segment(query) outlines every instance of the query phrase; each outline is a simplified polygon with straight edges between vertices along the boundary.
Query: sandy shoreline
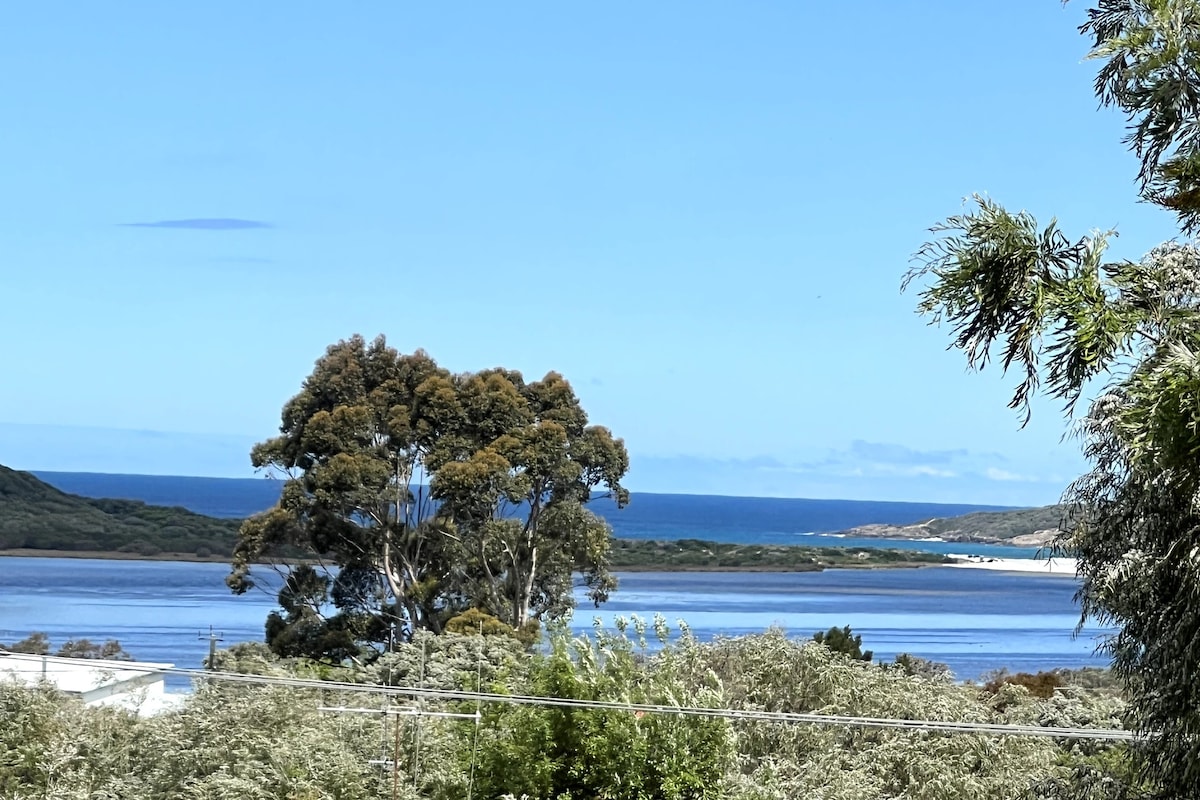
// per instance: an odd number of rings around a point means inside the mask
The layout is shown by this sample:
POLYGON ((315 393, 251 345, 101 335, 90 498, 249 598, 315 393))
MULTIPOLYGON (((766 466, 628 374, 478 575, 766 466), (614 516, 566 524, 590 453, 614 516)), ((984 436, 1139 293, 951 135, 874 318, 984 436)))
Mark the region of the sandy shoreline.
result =
POLYGON ((948 566, 962 568, 985 569, 991 570, 1059 575, 1074 577, 1077 573, 1077 562, 1074 558, 1025 559, 998 558, 952 554, 947 555, 956 562, 948 566))

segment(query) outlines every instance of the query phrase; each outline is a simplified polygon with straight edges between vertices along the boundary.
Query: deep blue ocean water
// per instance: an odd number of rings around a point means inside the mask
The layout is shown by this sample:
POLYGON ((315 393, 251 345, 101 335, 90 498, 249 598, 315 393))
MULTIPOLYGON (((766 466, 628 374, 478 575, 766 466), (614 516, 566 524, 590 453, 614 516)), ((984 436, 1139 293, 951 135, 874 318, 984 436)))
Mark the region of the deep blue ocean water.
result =
MULTIPOLYGON (((590 508, 605 517, 618 537, 642 539, 698 539, 751 544, 793 544, 843 546, 898 546, 929 551, 1032 558, 1036 549, 871 539, 834 539, 827 534, 866 524, 879 523, 903 524, 985 510, 1000 510, 998 506, 810 499, 789 499, 635 493, 628 507, 618 511, 610 500, 596 499, 590 508)), ((87 473, 36 472, 37 477, 67 492, 85 496, 134 499, 157 505, 180 506, 206 515, 235 518, 245 517, 270 507, 277 501, 282 483, 268 479, 229 479, 165 476, 112 475, 87 473)))

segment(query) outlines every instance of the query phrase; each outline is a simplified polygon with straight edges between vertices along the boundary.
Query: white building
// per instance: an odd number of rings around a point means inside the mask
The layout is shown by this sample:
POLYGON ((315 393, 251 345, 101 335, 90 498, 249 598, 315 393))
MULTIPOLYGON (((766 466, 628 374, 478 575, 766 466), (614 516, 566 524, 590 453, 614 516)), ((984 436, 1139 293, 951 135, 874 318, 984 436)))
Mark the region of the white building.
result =
POLYGON ((123 707, 145 716, 175 707, 184 699, 182 695, 170 695, 165 692, 165 669, 173 668, 173 664, 47 656, 0 651, 0 680, 12 680, 30 686, 44 681, 52 684, 62 692, 79 697, 86 705, 113 705, 123 707))

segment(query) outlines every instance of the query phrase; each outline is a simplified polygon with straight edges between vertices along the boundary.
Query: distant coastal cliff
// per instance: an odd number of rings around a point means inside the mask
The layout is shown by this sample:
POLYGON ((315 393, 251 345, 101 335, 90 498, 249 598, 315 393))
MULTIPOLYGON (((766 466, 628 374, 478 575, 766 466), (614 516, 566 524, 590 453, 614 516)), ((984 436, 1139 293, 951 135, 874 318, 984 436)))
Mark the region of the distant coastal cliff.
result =
POLYGON ((849 537, 957 542, 1006 545, 1020 547, 1040 547, 1046 545, 1059 533, 1065 511, 1065 506, 1056 505, 1037 508, 997 512, 979 512, 951 518, 937 518, 907 525, 871 524, 841 531, 837 534, 849 537))

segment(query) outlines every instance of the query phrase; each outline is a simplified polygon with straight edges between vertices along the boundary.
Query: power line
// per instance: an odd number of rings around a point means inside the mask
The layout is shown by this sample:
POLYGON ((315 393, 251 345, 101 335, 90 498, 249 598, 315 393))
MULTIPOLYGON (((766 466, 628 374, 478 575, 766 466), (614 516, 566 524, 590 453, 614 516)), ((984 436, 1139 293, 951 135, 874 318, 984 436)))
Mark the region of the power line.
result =
MULTIPOLYGON (((135 661, 117 668, 123 672, 139 672, 217 681, 320 690, 330 690, 446 701, 475 701, 477 708, 483 703, 493 703, 564 708, 609 710, 733 720, 871 728, 987 735, 1007 735, 1119 741, 1129 741, 1137 738, 1134 732, 1121 729, 1109 729, 904 719, 811 713, 681 706, 526 695, 516 695, 404 686, 391 686, 206 670, 140 667, 135 661)), ((75 671, 51 668, 48 673, 70 673, 75 671)), ((442 716, 425 711, 423 715, 442 716)))
POLYGON ((1133 732, 1120 729, 1109 729, 903 719, 796 712, 776 712, 761 710, 716 708, 520 695, 400 686, 386 686, 335 681, 170 668, 156 671, 167 674, 230 682, 376 694, 446 701, 467 701, 548 707, 626 711, 631 713, 656 714, 749 721, 888 729, 951 733, 1128 741, 1137 738, 1133 732))

